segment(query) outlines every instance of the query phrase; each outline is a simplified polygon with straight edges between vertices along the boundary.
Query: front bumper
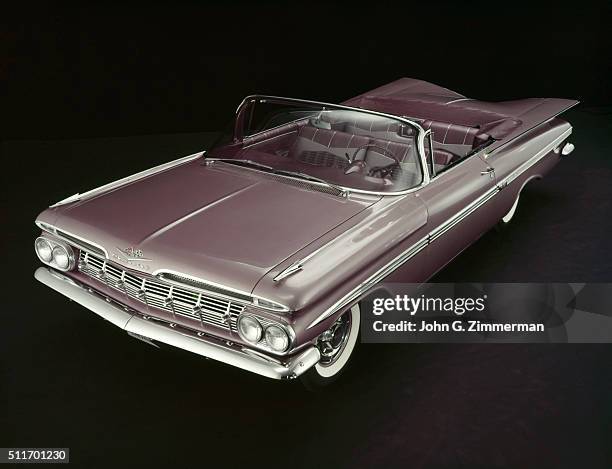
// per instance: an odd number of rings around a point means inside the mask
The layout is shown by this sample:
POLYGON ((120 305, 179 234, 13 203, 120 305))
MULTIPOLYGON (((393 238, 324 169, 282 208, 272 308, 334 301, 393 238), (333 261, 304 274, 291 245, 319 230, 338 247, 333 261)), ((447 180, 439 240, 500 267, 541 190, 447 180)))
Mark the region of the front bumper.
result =
POLYGON ((118 327, 135 336, 170 345, 264 376, 275 379, 290 379, 298 377, 317 363, 320 358, 319 350, 313 345, 302 350, 296 355, 278 360, 242 346, 218 340, 209 336, 199 336, 197 332, 171 325, 165 322, 148 319, 97 293, 91 289, 56 271, 46 267, 39 267, 34 275, 37 280, 90 310, 118 327))

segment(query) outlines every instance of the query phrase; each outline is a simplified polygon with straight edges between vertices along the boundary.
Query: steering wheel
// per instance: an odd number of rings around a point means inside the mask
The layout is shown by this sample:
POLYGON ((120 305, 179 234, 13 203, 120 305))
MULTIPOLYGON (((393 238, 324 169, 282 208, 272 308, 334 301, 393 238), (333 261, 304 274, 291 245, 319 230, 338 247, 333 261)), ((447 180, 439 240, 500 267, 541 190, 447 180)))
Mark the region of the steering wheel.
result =
MULTIPOLYGON (((356 149, 350 161, 353 165, 358 152, 367 148, 373 148, 380 151, 378 152, 394 161, 387 165, 371 168, 368 175, 373 176, 377 173, 379 173, 381 177, 386 177, 392 172, 394 168, 400 166, 400 162, 396 156, 388 149, 378 145, 370 143, 361 146, 356 149)), ((366 152, 363 159, 359 161, 364 169, 367 164, 368 153, 366 152)))

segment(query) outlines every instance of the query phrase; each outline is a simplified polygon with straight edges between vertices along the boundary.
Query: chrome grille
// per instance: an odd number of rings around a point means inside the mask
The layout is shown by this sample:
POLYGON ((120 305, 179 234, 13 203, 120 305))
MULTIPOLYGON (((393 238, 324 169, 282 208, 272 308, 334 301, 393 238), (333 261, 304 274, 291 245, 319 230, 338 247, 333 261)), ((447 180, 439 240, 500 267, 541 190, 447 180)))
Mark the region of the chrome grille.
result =
POLYGON ((150 306, 179 315, 199 320, 204 325, 210 325, 228 330, 235 330, 237 318, 244 308, 242 304, 208 295, 201 292, 160 282, 155 280, 130 273, 104 259, 93 254, 81 251, 78 264, 78 269, 85 274, 97 279, 107 285, 124 293, 128 296, 150 306))

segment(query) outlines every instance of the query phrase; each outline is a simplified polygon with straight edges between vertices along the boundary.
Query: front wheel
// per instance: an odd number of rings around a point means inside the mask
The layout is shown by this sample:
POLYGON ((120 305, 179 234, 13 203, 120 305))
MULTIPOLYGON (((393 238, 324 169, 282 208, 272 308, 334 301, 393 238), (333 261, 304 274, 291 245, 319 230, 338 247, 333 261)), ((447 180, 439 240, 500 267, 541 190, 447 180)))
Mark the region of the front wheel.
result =
POLYGON ((360 322, 360 308, 357 303, 340 316, 329 329, 322 333, 317 339, 316 344, 321 354, 321 358, 319 362, 300 377, 303 384, 310 390, 315 391, 334 382, 346 368, 358 341, 360 322))

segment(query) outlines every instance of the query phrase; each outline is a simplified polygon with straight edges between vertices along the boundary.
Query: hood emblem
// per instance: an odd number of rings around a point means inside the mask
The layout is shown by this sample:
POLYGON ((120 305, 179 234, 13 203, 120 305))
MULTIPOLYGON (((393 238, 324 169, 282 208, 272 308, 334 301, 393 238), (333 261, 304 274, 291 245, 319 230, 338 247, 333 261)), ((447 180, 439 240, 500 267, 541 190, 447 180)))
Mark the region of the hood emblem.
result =
POLYGON ((125 260, 132 261, 150 261, 151 259, 144 258, 143 251, 139 249, 135 249, 132 247, 130 247, 123 249, 117 247, 117 250, 121 252, 123 255, 127 256, 125 260))
POLYGON ((143 251, 141 249, 137 249, 130 247, 124 249, 116 247, 114 252, 110 255, 115 259, 132 267, 142 270, 148 271, 151 268, 147 265, 143 264, 145 262, 151 262, 152 260, 144 257, 143 251))

